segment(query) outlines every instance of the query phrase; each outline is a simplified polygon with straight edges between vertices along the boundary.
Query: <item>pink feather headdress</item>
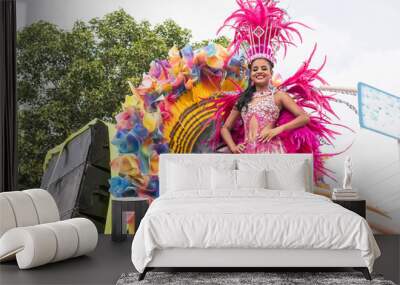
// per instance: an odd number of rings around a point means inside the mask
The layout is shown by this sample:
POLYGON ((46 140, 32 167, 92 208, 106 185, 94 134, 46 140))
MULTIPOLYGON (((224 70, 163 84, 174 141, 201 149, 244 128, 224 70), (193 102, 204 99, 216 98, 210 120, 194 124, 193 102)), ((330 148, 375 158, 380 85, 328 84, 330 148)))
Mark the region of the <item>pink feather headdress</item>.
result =
POLYGON ((242 47, 249 62, 259 58, 265 58, 276 64, 276 54, 279 49, 283 47, 285 56, 288 45, 294 45, 293 40, 293 34, 295 34, 302 40, 300 32, 292 26, 297 24, 307 27, 302 23, 289 21, 288 15, 286 11, 277 7, 278 1, 270 0, 235 0, 240 8, 232 13, 225 21, 223 25, 218 32, 225 27, 229 27, 233 28, 235 32, 233 40, 229 47, 232 51, 232 56, 242 47))

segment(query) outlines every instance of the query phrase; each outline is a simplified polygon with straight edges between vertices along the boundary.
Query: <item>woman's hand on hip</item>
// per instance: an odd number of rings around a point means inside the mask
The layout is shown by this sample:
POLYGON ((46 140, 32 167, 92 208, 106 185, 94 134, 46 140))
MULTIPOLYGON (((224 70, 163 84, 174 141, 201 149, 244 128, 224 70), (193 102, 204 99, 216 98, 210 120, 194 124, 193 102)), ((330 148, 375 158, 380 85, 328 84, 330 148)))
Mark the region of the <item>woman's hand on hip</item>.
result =
POLYGON ((281 127, 277 127, 272 129, 264 128, 258 136, 258 141, 263 143, 271 141, 273 138, 283 132, 283 130, 281 127))
POLYGON ((231 150, 232 153, 237 153, 235 154, 241 153, 245 150, 245 146, 242 142, 241 144, 235 145, 231 150))

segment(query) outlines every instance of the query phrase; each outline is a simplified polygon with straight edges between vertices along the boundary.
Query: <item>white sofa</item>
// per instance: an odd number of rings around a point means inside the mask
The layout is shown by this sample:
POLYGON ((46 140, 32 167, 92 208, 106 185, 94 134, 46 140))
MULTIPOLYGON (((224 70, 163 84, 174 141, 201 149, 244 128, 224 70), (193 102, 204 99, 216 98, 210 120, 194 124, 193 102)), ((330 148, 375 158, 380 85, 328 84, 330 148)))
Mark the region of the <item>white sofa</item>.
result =
POLYGON ((90 220, 83 218, 77 218, 61 221, 57 206, 53 198, 49 192, 41 189, 29 189, 31 190, 7 192, 0 193, 0 262, 16 259, 20 269, 26 269, 78 256, 83 255, 95 249, 98 239, 98 235, 96 227, 90 220))

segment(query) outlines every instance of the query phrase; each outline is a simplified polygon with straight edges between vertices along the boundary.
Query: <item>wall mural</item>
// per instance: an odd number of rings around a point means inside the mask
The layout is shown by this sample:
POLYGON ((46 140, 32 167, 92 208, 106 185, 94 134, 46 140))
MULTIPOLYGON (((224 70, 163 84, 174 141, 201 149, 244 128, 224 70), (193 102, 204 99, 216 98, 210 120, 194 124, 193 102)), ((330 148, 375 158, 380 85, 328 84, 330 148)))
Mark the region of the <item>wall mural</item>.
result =
MULTIPOLYGON (((215 114, 219 114, 221 119, 226 118, 227 108, 221 108, 221 103, 228 105, 236 101, 238 93, 245 89, 248 81, 248 70, 243 55, 239 53, 231 58, 227 50, 218 44, 211 43, 207 46, 194 50, 189 45, 181 50, 172 48, 167 59, 156 60, 151 63, 149 72, 143 75, 143 79, 140 85, 136 87, 129 83, 132 94, 127 96, 122 106, 122 112, 116 116, 117 133, 112 142, 118 148, 119 156, 111 162, 112 170, 119 175, 110 178, 110 192, 115 196, 146 196, 151 200, 158 197, 158 165, 159 155, 166 152, 181 153, 199 153, 221 151, 215 135, 218 131, 221 123, 215 114)), ((322 110, 312 104, 302 106, 307 110, 316 108, 319 116, 314 117, 315 122, 321 120, 317 129, 322 130, 319 134, 319 146, 324 152, 316 154, 313 149, 314 157, 318 156, 320 163, 313 167, 319 171, 316 176, 315 185, 316 193, 331 198, 333 188, 338 186, 343 175, 343 154, 352 156, 355 164, 354 184, 359 190, 361 198, 367 199, 368 221, 375 232, 386 234, 400 233, 400 194, 398 190, 400 177, 398 156, 387 162, 387 153, 379 154, 373 150, 367 150, 372 145, 365 144, 365 136, 370 143, 377 139, 365 130, 360 130, 358 123, 359 117, 359 109, 357 105, 357 92, 354 88, 317 87, 311 84, 313 80, 325 83, 318 75, 323 65, 315 70, 309 67, 315 48, 310 57, 291 79, 295 81, 291 89, 283 89, 296 91, 308 73, 309 78, 302 83, 319 96, 317 102, 312 98, 303 99, 306 103, 311 102, 323 105, 322 110), (338 118, 334 118, 335 113, 346 117, 346 125, 338 118), (377 189, 382 189, 384 193, 377 194, 377 189)), ((399 132, 397 119, 387 115, 391 122, 388 127, 392 133, 399 132)), ((271 83, 276 88, 281 88, 285 82, 276 73, 271 83)), ((365 97, 362 105, 365 110, 374 105, 367 102, 371 98, 365 97)), ((389 112, 383 104, 388 101, 381 100, 379 112, 389 112)), ((373 115, 365 111, 361 117, 365 120, 373 115)), ((387 148, 392 154, 392 146, 398 147, 396 141, 387 148)), ((388 107, 399 108, 394 104, 388 102, 388 107)), ((377 115, 381 119, 385 116, 377 115)))
MULTIPOLYGON (((168 152, 181 153, 193 153, 209 152, 211 147, 207 143, 215 132, 213 126, 203 127, 216 111, 211 102, 219 93, 229 94, 234 92, 238 86, 244 86, 247 79, 245 62, 239 57, 233 58, 224 70, 224 62, 228 56, 226 48, 212 43, 207 46, 194 51, 188 46, 182 52, 172 47, 167 60, 159 60, 152 62, 149 72, 143 76, 142 83, 136 88, 129 82, 132 94, 126 96, 122 112, 116 116, 117 133, 112 143, 118 147, 120 155, 112 161, 111 166, 120 175, 110 178, 110 191, 116 196, 147 196, 153 199, 158 196, 158 159, 160 154, 168 152)), ((337 88, 323 85, 320 89, 330 98, 333 109, 339 113, 348 112, 353 122, 348 125, 353 128, 358 121, 357 90, 353 88, 337 88)), ((367 201, 369 221, 376 232, 389 234, 399 232, 400 227, 396 222, 396 216, 392 216, 382 207, 377 206, 377 197, 371 197, 371 202, 364 194, 360 193, 367 201)), ((339 163, 330 163, 331 158, 326 157, 327 168, 333 170, 336 181, 324 176, 316 185, 317 193, 330 197, 333 189, 341 179, 343 159, 338 159, 339 163)), ((349 146, 349 141, 353 142, 360 131, 355 128, 353 132, 349 131, 342 136, 352 139, 335 142, 336 148, 326 148, 327 153, 342 150, 349 146)), ((398 179, 396 161, 382 167, 391 172, 394 179, 398 179)), ((351 150, 357 147, 353 144, 346 154, 354 155, 351 150)), ((357 163, 356 159, 355 184, 357 184, 357 163)), ((395 214, 399 207, 394 206, 395 214)), ((394 197, 399 199, 397 191, 394 197)))

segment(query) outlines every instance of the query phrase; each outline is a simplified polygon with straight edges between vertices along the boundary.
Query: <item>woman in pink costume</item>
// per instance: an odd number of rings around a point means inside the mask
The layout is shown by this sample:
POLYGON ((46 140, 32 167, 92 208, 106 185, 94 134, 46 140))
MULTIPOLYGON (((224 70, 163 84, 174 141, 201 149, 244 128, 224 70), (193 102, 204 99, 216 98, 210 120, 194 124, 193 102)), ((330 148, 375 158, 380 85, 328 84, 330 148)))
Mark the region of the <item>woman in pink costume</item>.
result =
POLYGON ((286 151, 282 142, 278 135, 284 131, 304 126, 309 122, 309 117, 305 111, 299 107, 291 97, 287 93, 279 91, 274 92, 269 86, 272 75, 273 63, 267 59, 261 57, 253 60, 250 65, 250 78, 251 82, 246 90, 242 93, 221 129, 221 135, 227 145, 232 153, 285 153, 286 151), (245 138, 243 142, 236 144, 232 138, 230 130, 232 129, 234 123, 239 116, 243 118, 245 138), (275 126, 278 119, 282 108, 284 108, 292 113, 296 117, 291 121, 279 126, 275 126))
POLYGON ((296 27, 305 25, 291 20, 286 11, 278 6, 279 2, 275 0, 236 0, 239 7, 226 19, 221 29, 225 27, 233 29, 234 33, 233 40, 228 48, 232 57, 242 55, 249 64, 249 84, 243 92, 239 85, 235 94, 227 93, 212 100, 210 109, 216 110, 214 114, 209 120, 205 127, 212 123, 215 127, 215 133, 209 143, 212 149, 219 152, 224 149, 221 138, 232 153, 313 153, 314 177, 316 181, 324 175, 330 176, 330 171, 324 167, 324 159, 336 154, 322 154, 321 149, 323 142, 332 145, 332 140, 338 133, 330 128, 333 124, 328 115, 336 116, 330 105, 329 101, 332 97, 324 94, 315 86, 316 82, 327 84, 319 75, 326 61, 318 68, 311 68, 310 64, 317 47, 315 46, 309 58, 305 60, 294 74, 279 84, 271 85, 272 70, 277 61, 277 51, 282 50, 284 56, 289 46, 295 46, 292 36, 302 37, 296 27))

